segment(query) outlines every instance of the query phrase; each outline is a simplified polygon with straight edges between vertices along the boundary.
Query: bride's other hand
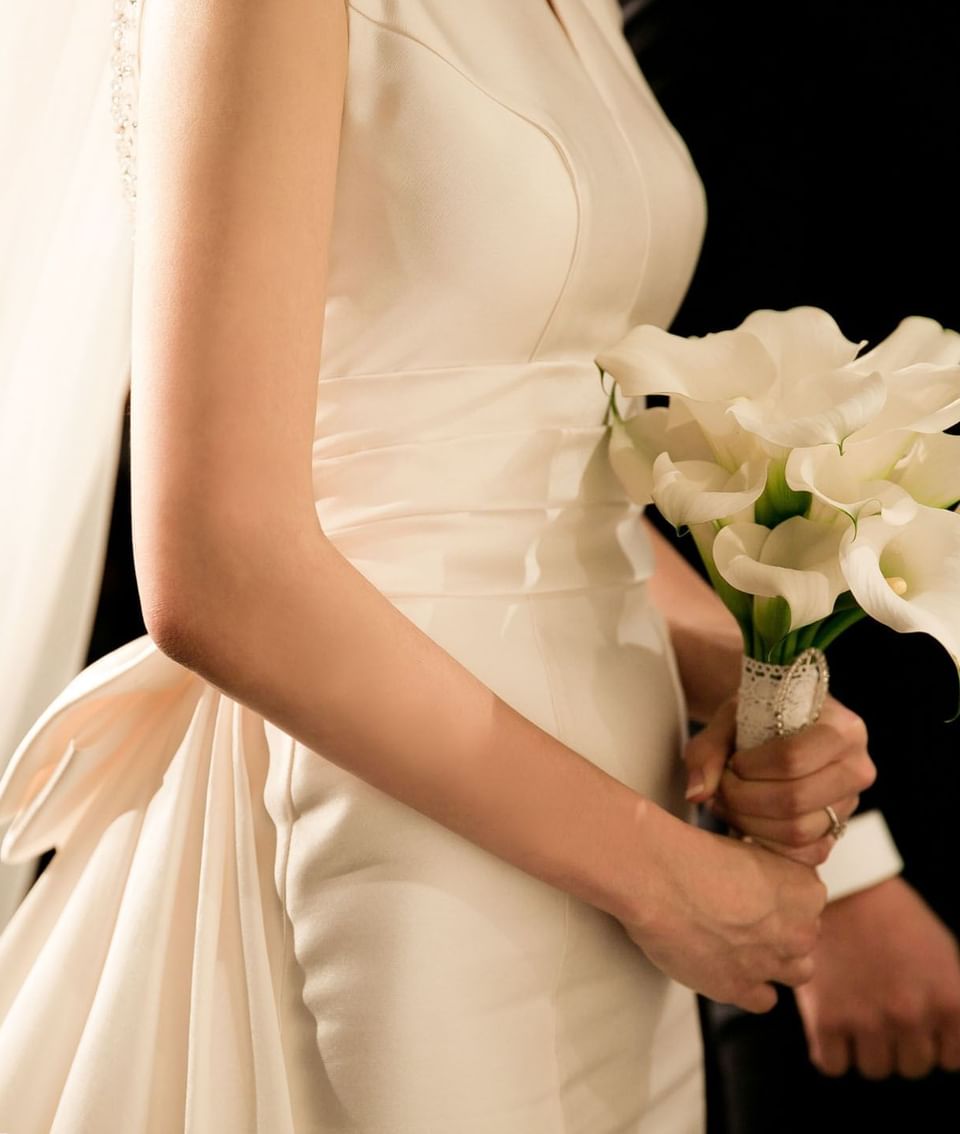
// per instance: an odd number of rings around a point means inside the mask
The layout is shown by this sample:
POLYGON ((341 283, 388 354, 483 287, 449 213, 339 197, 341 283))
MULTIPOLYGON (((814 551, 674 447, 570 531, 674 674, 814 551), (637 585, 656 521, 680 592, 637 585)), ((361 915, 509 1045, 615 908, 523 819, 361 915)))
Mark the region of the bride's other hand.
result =
POLYGON ((804 984, 813 974, 812 953, 820 933, 820 914, 826 902, 826 890, 814 871, 754 845, 715 835, 683 822, 658 808, 648 812, 649 841, 644 861, 657 867, 646 875, 648 882, 632 913, 620 918, 631 938, 659 968, 678 981, 719 1002, 731 1003, 753 1013, 771 1010, 778 998, 772 982, 793 986, 804 984))
POLYGON ((750 750, 735 750, 735 698, 725 701, 707 724, 686 746, 684 756, 688 771, 688 799, 707 804, 713 813, 743 834, 775 852, 812 867, 826 861, 835 842, 826 806, 830 806, 841 822, 851 817, 859 802, 859 794, 874 782, 877 772, 867 750, 867 731, 862 718, 828 695, 817 723, 796 734, 771 740, 750 750))

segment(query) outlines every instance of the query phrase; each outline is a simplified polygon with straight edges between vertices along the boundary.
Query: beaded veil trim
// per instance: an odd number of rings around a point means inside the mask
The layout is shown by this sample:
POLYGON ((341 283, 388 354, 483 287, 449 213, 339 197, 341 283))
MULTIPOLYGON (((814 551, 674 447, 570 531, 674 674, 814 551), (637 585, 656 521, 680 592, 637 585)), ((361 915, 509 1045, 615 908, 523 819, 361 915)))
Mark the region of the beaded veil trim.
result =
POLYGON ((115 141, 121 176, 123 193, 132 216, 135 210, 136 194, 136 145, 138 78, 138 51, 140 0, 114 0, 112 27, 113 47, 111 57, 112 72, 111 91, 111 108, 114 125, 115 141))

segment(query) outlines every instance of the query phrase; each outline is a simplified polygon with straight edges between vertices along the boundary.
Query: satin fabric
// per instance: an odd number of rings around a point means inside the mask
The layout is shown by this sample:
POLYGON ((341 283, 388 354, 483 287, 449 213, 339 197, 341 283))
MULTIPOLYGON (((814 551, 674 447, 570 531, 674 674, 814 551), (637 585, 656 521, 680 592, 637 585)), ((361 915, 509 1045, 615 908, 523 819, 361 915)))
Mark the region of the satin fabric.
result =
MULTIPOLYGON (((9 1134, 142 1131, 410 1134, 693 1134, 703 1129, 701 1062, 693 996, 650 965, 612 917, 516 869, 312 751, 165 656, 144 636, 99 660, 74 679, 33 723, 0 782, 0 821, 9 821, 0 857, 17 863, 56 845, 58 853, 0 938, 0 1128, 9 1134)), ((683 697, 666 631, 646 592, 653 561, 639 517, 609 468, 596 353, 636 321, 669 322, 691 275, 703 228, 702 191, 686 150, 657 107, 622 37, 616 6, 607 0, 556 0, 557 20, 544 0, 494 0, 467 8, 440 0, 348 0, 349 58, 313 456, 317 518, 338 549, 407 616, 520 712, 638 790, 682 814, 683 697)))

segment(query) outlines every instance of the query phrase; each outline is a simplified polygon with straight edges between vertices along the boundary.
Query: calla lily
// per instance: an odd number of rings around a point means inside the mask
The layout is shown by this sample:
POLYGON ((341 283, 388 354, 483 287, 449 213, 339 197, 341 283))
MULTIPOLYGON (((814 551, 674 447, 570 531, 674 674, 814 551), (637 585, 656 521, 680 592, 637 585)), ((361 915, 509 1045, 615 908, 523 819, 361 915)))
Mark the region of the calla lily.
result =
POLYGON ((667 415, 667 409, 660 407, 642 411, 626 419, 612 418, 608 446, 608 458, 617 477, 627 494, 636 503, 644 506, 652 502, 653 464, 656 457, 663 449, 667 415))
POLYGON ((960 516, 956 512, 921 506, 912 520, 904 525, 891 525, 878 516, 864 518, 856 529, 848 529, 840 550, 841 567, 854 598, 871 617, 898 632, 925 632, 939 641, 960 667, 960 516))
POLYGON ((700 402, 727 402, 738 397, 758 397, 772 386, 777 375, 771 356, 755 336, 739 330, 725 331, 698 337, 677 336, 653 325, 642 324, 633 328, 616 344, 596 356, 597 363, 615 379, 625 394, 632 396, 655 394, 679 395, 700 402))
POLYGON ((846 447, 842 453, 833 444, 793 450, 787 459, 785 473, 787 482, 793 490, 809 492, 826 510, 826 515, 811 511, 811 518, 826 520, 833 511, 843 512, 856 523, 862 514, 881 512, 890 523, 904 523, 915 514, 916 505, 910 493, 895 482, 898 463, 913 440, 913 434, 898 432, 846 447))
POLYGON ((773 444, 787 448, 828 443, 842 445, 848 437, 871 422, 885 405, 888 388, 879 372, 865 374, 838 369, 833 372, 808 374, 806 380, 778 389, 775 394, 753 401, 745 400, 731 406, 729 412, 743 428, 773 444))
POLYGON ((960 499, 960 437, 942 433, 920 434, 899 430, 847 446, 842 454, 832 445, 797 450, 790 453, 786 463, 786 480, 792 489, 809 492, 825 506, 845 512, 855 521, 864 513, 881 511, 888 523, 903 523, 917 510, 907 500, 934 507, 953 507, 960 499))
POLYGON ((597 363, 614 377, 620 390, 627 396, 636 397, 651 394, 670 395, 671 409, 682 407, 687 416, 698 423, 709 444, 710 457, 732 472, 742 463, 759 455, 758 447, 726 413, 733 399, 760 396, 776 382, 776 371, 770 355, 755 337, 745 332, 729 331, 688 338, 671 334, 653 325, 638 325, 611 348, 597 355, 597 363))
POLYGON ((960 542, 957 513, 944 511, 960 503, 960 439, 942 432, 960 421, 960 335, 924 317, 905 318, 887 338, 862 355, 863 344, 848 340, 828 313, 813 307, 754 311, 734 330, 687 339, 648 325, 638 326, 596 359, 629 398, 668 395, 667 410, 643 411, 612 429, 610 459, 631 496, 645 504, 651 499, 673 525, 691 529, 713 585, 739 621, 748 653, 769 661, 788 661, 809 644, 823 648, 865 612, 900 629, 927 629, 956 653, 960 632, 960 542))
POLYGON ((627 396, 658 394, 684 400, 691 415, 700 423, 719 462, 729 468, 760 455, 756 442, 744 437, 745 432, 761 440, 767 455, 783 457, 783 448, 828 442, 841 444, 849 434, 864 427, 882 408, 887 393, 883 377, 877 372, 850 369, 861 346, 846 339, 828 313, 814 307, 799 307, 781 312, 766 310, 754 312, 737 329, 688 339, 649 325, 635 326, 622 340, 596 357, 598 364, 612 375, 627 396))
POLYGON ((736 590, 766 598, 782 598, 789 607, 790 619, 787 630, 791 631, 827 617, 833 610, 837 597, 848 588, 839 564, 838 551, 846 528, 840 524, 817 524, 802 517, 792 517, 772 529, 750 523, 734 523, 722 528, 713 543, 713 556, 717 571, 736 590))
MULTIPOLYGON (((690 412, 689 405, 683 398, 674 397, 667 408, 667 427, 664 437, 664 451, 669 452, 673 460, 701 460, 710 461, 715 459, 714 450, 705 434, 702 426, 695 416, 690 412)), ((728 468, 731 473, 737 469, 741 462, 737 461, 728 468)))
POLYGON ((859 365, 886 373, 923 362, 939 365, 960 365, 960 334, 952 330, 946 329, 937 321, 928 317, 912 316, 902 320, 891 334, 858 359, 859 365))
POLYGON ((923 433, 935 433, 950 427, 960 421, 960 366, 939 366, 927 363, 918 363, 892 372, 886 376, 887 396, 882 411, 864 425, 850 439, 854 441, 865 440, 895 430, 907 430, 923 433))
MULTIPOLYGON (((628 418, 613 417, 609 442, 609 458, 616 474, 630 497, 637 503, 646 504, 652 500, 653 464, 659 454, 665 452, 675 461, 714 461, 714 454, 700 426, 685 408, 682 400, 677 399, 667 407, 642 408, 628 418)), ((737 461, 730 472, 740 467, 737 461)))
POLYGON ((782 385, 789 387, 804 380, 808 375, 826 373, 839 369, 852 361, 864 344, 848 341, 833 318, 821 309, 809 306, 800 306, 784 311, 761 309, 753 312, 744 319, 737 330, 749 332, 759 339, 776 365, 782 385))
POLYGON ((653 467, 653 499, 661 514, 677 528, 733 517, 751 507, 762 493, 766 481, 767 461, 749 462, 733 473, 712 462, 696 460, 674 462, 666 451, 657 457, 653 467))
POLYGON ((660 453, 667 452, 673 460, 712 461, 713 453, 696 421, 682 409, 682 403, 678 402, 668 407, 645 408, 625 419, 612 418, 608 452, 611 465, 630 498, 641 505, 652 502, 653 464, 660 453))
POLYGON ((952 508, 960 499, 960 436, 941 433, 932 433, 917 436, 913 445, 901 458, 895 470, 895 481, 921 504, 939 508, 952 508))

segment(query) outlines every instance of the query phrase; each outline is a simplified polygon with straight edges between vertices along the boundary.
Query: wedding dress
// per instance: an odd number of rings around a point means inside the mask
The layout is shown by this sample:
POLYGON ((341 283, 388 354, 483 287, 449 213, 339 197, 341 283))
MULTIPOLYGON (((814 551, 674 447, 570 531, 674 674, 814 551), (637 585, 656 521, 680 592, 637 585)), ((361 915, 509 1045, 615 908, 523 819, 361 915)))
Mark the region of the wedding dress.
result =
MULTIPOLYGON (((651 965, 615 919, 507 863, 308 749, 164 654, 145 635, 101 658, 72 680, 23 736, 0 782, 1 858, 20 863, 53 846, 58 851, 0 936, 0 1130, 6 1134, 242 1134, 691 1134, 703 1130, 703 1082, 694 996, 651 965)), ((637 507, 627 499, 606 461, 605 396, 593 356, 637 321, 669 324, 692 274, 704 227, 703 190, 681 141, 654 100, 624 39, 616 0, 510 0, 348 0, 349 57, 313 451, 316 512, 328 537, 402 612, 520 712, 637 790, 682 814, 683 699, 665 627, 646 593, 653 560, 637 507)))

